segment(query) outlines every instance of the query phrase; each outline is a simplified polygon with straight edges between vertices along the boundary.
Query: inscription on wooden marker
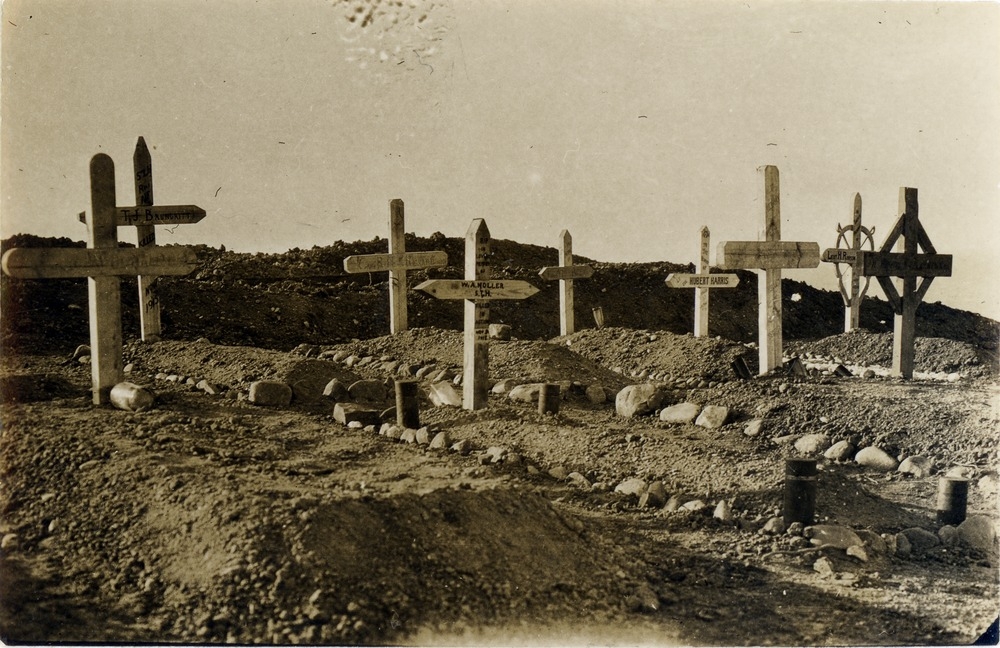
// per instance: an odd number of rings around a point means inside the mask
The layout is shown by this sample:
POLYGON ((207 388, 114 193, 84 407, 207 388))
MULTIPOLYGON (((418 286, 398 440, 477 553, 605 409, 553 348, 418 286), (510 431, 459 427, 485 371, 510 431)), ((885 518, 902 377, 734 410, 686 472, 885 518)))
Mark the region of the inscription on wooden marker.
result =
POLYGON ((917 188, 900 188, 899 201, 900 216, 878 252, 861 251, 861 275, 876 277, 895 313, 894 323, 893 360, 892 375, 906 379, 912 378, 914 368, 916 311, 935 277, 951 276, 952 256, 938 254, 919 220, 917 188), (898 278, 899 288, 893 283, 892 277, 898 278), (895 244, 897 252, 890 252, 895 244))
POLYGON ((447 266, 448 262, 447 254, 443 251, 405 252, 404 202, 399 199, 392 199, 390 203, 389 228, 389 254, 354 255, 344 258, 344 270, 349 273, 378 272, 389 271, 390 329, 392 335, 408 329, 407 300, 407 270, 447 266))
POLYGON ((710 274, 709 254, 710 250, 710 229, 706 226, 701 229, 700 257, 698 266, 699 274, 690 274, 676 273, 668 275, 666 279, 667 286, 673 288, 696 288, 695 299, 694 334, 697 337, 708 337, 708 329, 710 288, 735 288, 739 282, 738 276, 734 274, 710 274))
POLYGON ((559 247, 559 266, 545 267, 540 270, 539 274, 543 280, 559 280, 560 308, 560 335, 565 336, 575 332, 574 300, 573 280, 578 279, 585 279, 591 277, 593 273, 592 267, 588 265, 574 265, 572 251, 572 237, 568 230, 562 230, 560 234, 559 247))
POLYGON ((197 266, 195 254, 190 248, 148 248, 126 249, 118 248, 115 214, 116 208, 114 164, 109 156, 99 153, 90 161, 91 205, 92 218, 88 222, 88 249, 11 249, 4 254, 0 265, 9 276, 23 278, 88 277, 88 297, 91 347, 93 403, 100 404, 109 402, 111 388, 122 380, 122 346, 120 277, 145 274, 174 275, 187 274, 197 266))
POLYGON ((490 250, 490 234, 484 219, 474 219, 466 235, 465 252, 465 280, 428 280, 414 287, 438 299, 465 299, 464 326, 464 358, 463 409, 478 410, 486 406, 489 390, 488 351, 490 310, 489 301, 496 299, 524 299, 538 292, 537 288, 523 281, 513 280, 490 280, 491 269, 488 262, 490 250))
POLYGON ((825 250, 822 256, 823 262, 834 263, 840 291, 845 307, 845 333, 859 327, 860 315, 860 304, 869 286, 870 278, 865 276, 865 284, 861 287, 862 270, 861 263, 862 247, 866 242, 872 252, 874 248, 873 236, 874 228, 867 228, 861 224, 862 203, 860 194, 856 194, 854 200, 854 212, 852 224, 845 226, 838 225, 838 247, 825 250), (847 265, 851 273, 850 290, 844 285, 844 272, 840 270, 840 265, 847 265), (852 235, 849 247, 847 237, 849 231, 852 235))
POLYGON ((820 262, 819 244, 814 242, 785 242, 780 240, 780 197, 778 168, 770 165, 765 168, 765 240, 753 242, 720 242, 717 255, 719 266, 725 269, 750 269, 759 270, 758 275, 759 374, 764 375, 782 363, 782 327, 781 272, 782 268, 816 268, 820 262))

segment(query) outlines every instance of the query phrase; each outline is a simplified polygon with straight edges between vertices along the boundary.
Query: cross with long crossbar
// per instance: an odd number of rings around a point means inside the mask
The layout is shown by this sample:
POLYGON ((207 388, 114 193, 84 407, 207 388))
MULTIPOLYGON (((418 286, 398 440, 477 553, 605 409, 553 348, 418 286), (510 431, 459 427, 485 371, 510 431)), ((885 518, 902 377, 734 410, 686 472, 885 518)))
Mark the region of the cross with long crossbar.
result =
POLYGON ((98 154, 91 159, 90 168, 92 217, 88 221, 88 248, 15 248, 7 251, 0 262, 3 272, 12 277, 29 279, 68 278, 88 277, 88 294, 93 400, 95 404, 108 403, 112 386, 123 380, 120 277, 142 275, 186 275, 198 265, 194 249, 186 247, 119 248, 117 238, 117 216, 114 163, 107 154, 98 154))

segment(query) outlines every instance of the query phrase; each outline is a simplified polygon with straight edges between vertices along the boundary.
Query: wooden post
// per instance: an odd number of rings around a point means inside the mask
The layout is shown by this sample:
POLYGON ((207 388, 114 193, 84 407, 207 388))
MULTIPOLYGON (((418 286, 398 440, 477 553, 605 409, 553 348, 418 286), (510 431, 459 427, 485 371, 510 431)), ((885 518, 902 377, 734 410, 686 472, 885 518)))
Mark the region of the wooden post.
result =
POLYGON ((186 275, 198 265, 193 249, 181 247, 159 248, 155 246, 135 249, 119 248, 116 234, 122 209, 116 207, 114 163, 108 155, 98 153, 90 161, 91 201, 92 218, 88 222, 88 248, 14 248, 5 252, 0 263, 5 274, 17 278, 34 279, 88 277, 88 297, 91 351, 93 403, 100 404, 109 402, 111 389, 122 380, 122 333, 119 277, 142 275, 186 275))
MULTIPOLYGON (((708 337, 708 332, 710 292, 707 287, 697 287, 695 293, 694 337, 708 337)), ((709 252, 710 248, 710 232, 708 226, 703 226, 701 230, 700 244, 700 255, 698 269, 698 274, 709 274, 710 268, 709 252)))
POLYGON ((666 280, 666 284, 673 288, 695 288, 695 299, 694 332, 695 337, 708 337, 709 303, 709 290, 713 288, 735 288, 739 283, 739 277, 734 274, 710 274, 709 252, 710 236, 708 227, 702 227, 701 232, 700 256, 697 274, 671 273, 666 280))
POLYGON ((447 255, 442 251, 418 252, 406 253, 405 246, 404 203, 399 198, 390 201, 388 254, 352 255, 344 259, 344 270, 350 273, 389 271, 390 329, 392 335, 408 329, 407 301, 407 270, 446 266, 448 262, 447 255))
POLYGON ((876 276, 895 313, 892 375, 906 379, 913 378, 916 311, 935 276, 951 276, 952 266, 952 255, 938 255, 919 220, 917 188, 900 188, 899 205, 901 215, 878 252, 859 252, 863 277, 876 276), (892 277, 897 277, 898 286, 893 282, 892 277), (897 252, 891 252, 895 244, 897 252))
POLYGON ((542 268, 538 274, 545 280, 559 280, 560 308, 560 336, 566 336, 575 332, 573 280, 592 277, 593 269, 588 265, 574 265, 572 250, 572 237, 568 230, 563 229, 560 233, 559 248, 559 266, 542 268))
MULTIPOLYGON (((138 275, 138 284, 140 311, 141 337, 145 341, 157 341, 161 334, 161 319, 160 304, 157 286, 157 278, 153 276, 138 275)), ((154 202, 153 198, 152 165, 150 154, 143 137, 139 137, 133 158, 136 206, 152 206, 154 202)), ((137 248, 156 246, 155 226, 151 224, 136 225, 137 248)))
POLYGON ((834 263, 840 291, 845 307, 845 332, 849 332, 859 326, 859 317, 861 301, 869 286, 870 277, 866 277, 863 289, 860 283, 862 277, 861 254, 864 241, 873 251, 874 245, 872 237, 875 228, 864 227, 861 223, 862 203, 860 194, 856 194, 854 200, 854 215, 852 224, 847 226, 838 226, 838 247, 825 250, 822 256, 824 262, 834 263), (850 291, 844 284, 844 276, 840 269, 841 263, 850 265, 851 278, 850 291), (852 232, 851 242, 847 248, 840 247, 841 243, 848 245, 846 234, 852 232))
POLYGON ((813 268, 819 266, 820 258, 818 242, 785 242, 780 240, 780 201, 778 168, 770 165, 765 168, 765 240, 761 242, 724 242, 719 245, 718 258, 720 267, 727 269, 758 269, 758 302, 759 374, 764 375, 782 363, 782 313, 781 268, 813 268))
MULTIPOLYGON (((477 410, 486 406, 488 395, 488 351, 489 301, 466 299, 464 306, 464 363, 463 408, 469 410, 477 410)), ((488 281, 491 273, 488 261, 490 250, 490 233, 484 219, 474 219, 466 234, 465 247, 465 279, 472 281, 488 281)))
POLYGON ((490 250, 490 233, 483 219, 474 219, 466 235, 465 256, 465 280, 427 280, 414 288, 440 299, 465 299, 464 330, 463 409, 476 410, 486 406, 489 392, 488 353, 489 327, 489 301, 496 299, 524 299, 537 293, 537 288, 522 280, 490 280, 491 271, 488 262, 490 250))
MULTIPOLYGON (((92 392, 94 405, 109 402, 111 388, 123 379, 120 280, 117 276, 88 277, 89 319, 91 344, 92 392)), ((96 154, 90 162, 91 189, 91 218, 88 226, 89 240, 88 249, 117 249, 116 204, 115 172, 113 160, 107 154, 96 154)))

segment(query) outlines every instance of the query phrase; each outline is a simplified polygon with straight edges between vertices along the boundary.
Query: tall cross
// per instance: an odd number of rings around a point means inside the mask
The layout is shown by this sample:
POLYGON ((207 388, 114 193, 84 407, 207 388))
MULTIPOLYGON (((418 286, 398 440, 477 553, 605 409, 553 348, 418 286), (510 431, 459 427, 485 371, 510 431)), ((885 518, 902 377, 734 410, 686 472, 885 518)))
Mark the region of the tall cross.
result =
POLYGON ((407 304, 406 298, 407 292, 406 270, 448 266, 447 254, 442 251, 414 252, 406 253, 405 248, 404 203, 399 199, 394 199, 390 201, 388 254, 353 255, 344 258, 344 269, 350 273, 376 272, 389 271, 390 330, 392 335, 408 329, 407 304))
POLYGON ((572 237, 567 229, 560 232, 559 249, 559 266, 544 267, 538 272, 543 280, 559 280, 560 308, 560 336, 566 336, 575 332, 574 313, 574 296, 573 279, 588 279, 593 273, 592 267, 588 265, 573 265, 572 237))
POLYGON ((701 230, 701 240, 699 266, 697 274, 674 273, 667 276, 666 283, 671 288, 695 288, 695 299, 694 332, 695 337, 708 337, 709 308, 709 289, 714 288, 735 288, 739 282, 739 277, 735 274, 710 274, 709 252, 710 248, 710 233, 707 226, 703 226, 701 230))
POLYGON ((870 248, 874 249, 873 237, 874 227, 868 228, 861 225, 862 203, 860 194, 856 194, 854 200, 854 209, 853 224, 846 226, 838 226, 837 248, 830 248, 823 251, 822 261, 834 263, 840 291, 845 307, 845 333, 859 327, 860 302, 868 289, 870 278, 866 277, 864 287, 860 286, 861 272, 861 254, 863 244, 866 240, 870 248), (848 264, 851 270, 851 284, 850 291, 845 287, 840 267, 841 263, 848 264), (846 232, 853 232, 850 247, 841 247, 841 242, 847 244, 846 232))
POLYGON ((491 270, 488 261, 490 250, 490 233, 484 219, 474 219, 466 235, 465 250, 465 280, 428 280, 414 287, 438 299, 465 299, 464 324, 464 354, 463 409, 478 410, 486 406, 489 390, 488 353, 489 301, 499 299, 524 299, 538 292, 537 288, 524 281, 516 280, 490 280, 491 270))
MULTIPOLYGON (((171 206, 153 206, 152 166, 150 153, 143 137, 139 137, 133 157, 136 207, 116 207, 116 226, 121 227, 136 227, 137 247, 142 248, 156 246, 155 226, 197 223, 205 217, 205 210, 193 205, 171 206)), ((138 275, 141 335, 144 341, 157 341, 162 333, 160 303, 156 276, 138 275)), ((79 214, 80 222, 86 223, 86 212, 79 214)))
POLYGON ((816 268, 820 263, 819 245, 814 242, 785 242, 780 239, 780 209, 779 176, 777 167, 769 165, 765 169, 765 241, 741 241, 720 243, 717 255, 719 266, 725 269, 761 269, 763 276, 758 272, 758 306, 759 374, 764 375, 782 363, 782 313, 781 270, 785 268, 816 268))
POLYGON ((89 317, 91 348, 93 402, 98 405, 108 402, 111 388, 123 378, 120 277, 142 275, 185 275, 197 267, 197 259, 193 249, 185 247, 118 248, 117 230, 119 210, 116 206, 114 165, 110 156, 99 154, 93 157, 90 164, 92 218, 88 224, 88 248, 13 248, 2 256, 2 270, 11 277, 32 279, 88 277, 89 317))
POLYGON ((914 366, 916 310, 926 293, 934 277, 952 275, 952 256, 938 254, 918 218, 918 189, 902 187, 899 196, 899 207, 901 214, 878 252, 861 252, 862 262, 861 275, 868 277, 876 277, 894 311, 893 365, 891 374, 907 379, 912 378, 914 366), (893 276, 898 278, 900 292, 892 280, 893 276), (897 252, 890 252, 895 244, 897 252))

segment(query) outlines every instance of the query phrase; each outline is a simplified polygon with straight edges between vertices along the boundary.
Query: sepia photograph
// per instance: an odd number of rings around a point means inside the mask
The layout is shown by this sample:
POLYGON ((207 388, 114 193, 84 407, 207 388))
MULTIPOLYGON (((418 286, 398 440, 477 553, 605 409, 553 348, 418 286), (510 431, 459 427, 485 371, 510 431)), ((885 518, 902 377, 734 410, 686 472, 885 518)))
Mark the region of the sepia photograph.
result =
POLYGON ((0 8, 0 637, 4 645, 629 646, 938 646, 1000 645, 1000 2, 940 0, 4 0, 0 8))

